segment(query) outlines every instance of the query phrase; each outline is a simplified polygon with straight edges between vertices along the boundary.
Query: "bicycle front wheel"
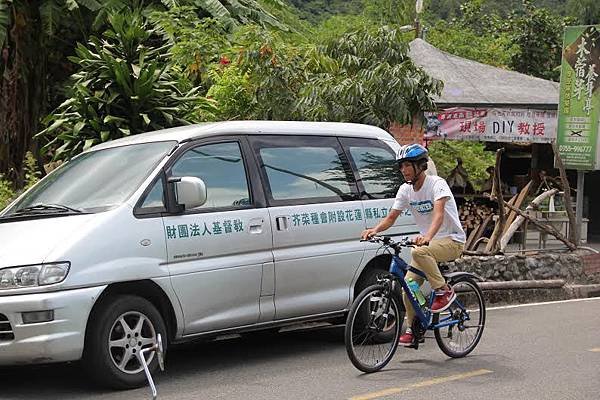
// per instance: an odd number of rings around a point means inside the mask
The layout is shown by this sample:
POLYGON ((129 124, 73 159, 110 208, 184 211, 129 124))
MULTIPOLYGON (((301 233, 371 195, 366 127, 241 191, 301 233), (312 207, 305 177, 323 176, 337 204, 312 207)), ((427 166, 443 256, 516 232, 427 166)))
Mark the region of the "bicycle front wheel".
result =
POLYGON ((355 300, 351 308, 346 322, 345 335, 345 342, 347 353, 353 365, 361 371, 368 373, 375 372, 387 365, 395 353, 400 330, 404 317, 396 297, 389 293, 385 293, 384 285, 374 285, 365 289, 355 300))
POLYGON ((458 321, 458 322, 448 326, 434 329, 434 334, 438 345, 443 352, 450 357, 457 358, 463 357, 470 353, 477 345, 482 335, 485 323, 486 312, 484 298, 481 290, 475 281, 469 277, 460 277, 452 285, 457 297, 448 309, 440 313, 434 314, 433 323, 435 324, 447 322, 458 321))

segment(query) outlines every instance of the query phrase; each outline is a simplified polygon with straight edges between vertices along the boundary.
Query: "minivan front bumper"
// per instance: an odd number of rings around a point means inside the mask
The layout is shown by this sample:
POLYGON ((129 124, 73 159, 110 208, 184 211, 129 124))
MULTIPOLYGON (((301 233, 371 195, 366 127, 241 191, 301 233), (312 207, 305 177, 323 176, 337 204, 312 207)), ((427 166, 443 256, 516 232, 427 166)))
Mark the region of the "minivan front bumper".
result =
POLYGON ((78 360, 82 357, 86 326, 92 307, 106 286, 68 290, 55 292, 18 295, 0 296, 0 332, 0 365, 7 365, 48 363, 78 360), (23 323, 23 313, 46 311, 53 311, 53 320, 47 322, 31 323, 27 324, 23 323))

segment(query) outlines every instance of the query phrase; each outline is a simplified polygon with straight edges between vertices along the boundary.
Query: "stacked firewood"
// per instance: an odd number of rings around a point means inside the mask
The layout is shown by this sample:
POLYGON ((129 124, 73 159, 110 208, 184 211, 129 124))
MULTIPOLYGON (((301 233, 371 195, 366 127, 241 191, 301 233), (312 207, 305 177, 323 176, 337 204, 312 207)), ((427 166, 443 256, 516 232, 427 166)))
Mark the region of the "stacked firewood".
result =
POLYGON ((485 220, 490 216, 494 214, 494 210, 488 206, 483 204, 478 204, 473 201, 467 201, 459 207, 459 217, 464 230, 468 235, 473 229, 477 227, 485 220))

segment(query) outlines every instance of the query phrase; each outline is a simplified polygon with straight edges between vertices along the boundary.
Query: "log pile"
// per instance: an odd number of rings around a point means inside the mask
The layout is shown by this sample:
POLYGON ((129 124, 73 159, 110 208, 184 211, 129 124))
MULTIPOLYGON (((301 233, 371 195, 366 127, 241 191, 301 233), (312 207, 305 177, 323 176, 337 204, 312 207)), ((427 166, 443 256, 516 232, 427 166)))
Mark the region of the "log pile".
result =
MULTIPOLYGON (((532 216, 531 212, 536 210, 543 200, 557 193, 558 189, 549 190, 539 195, 522 212, 521 208, 532 188, 532 182, 528 183, 519 193, 507 202, 502 197, 500 187, 499 165, 501 150, 497 154, 494 178, 494 186, 491 197, 498 202, 497 216, 489 207, 472 205, 467 202, 459 211, 463 227, 468 231, 464 254, 471 255, 491 255, 504 252, 508 243, 521 224, 526 220, 540 230, 555 237, 566 245, 571 251, 576 250, 579 239, 577 234, 571 233, 578 230, 574 220, 574 215, 570 201, 570 196, 566 196, 565 206, 569 217, 571 234, 569 238, 565 237, 553 227, 540 221, 532 216), (489 239, 484 236, 487 225, 493 225, 494 229, 489 239), (481 242, 486 243, 485 250, 479 252, 478 247, 481 242), (476 211, 484 207, 489 210, 476 211), (473 213, 480 218, 472 217, 473 213), (504 213, 507 208, 508 215, 504 213), (477 221, 474 225, 472 221, 477 221)), ((557 166, 561 174, 563 190, 570 194, 570 190, 560 155, 556 150, 556 146, 553 146, 557 166)))
POLYGON ((474 228, 475 229, 489 216, 494 215, 494 210, 486 205, 476 204, 474 201, 468 200, 459 207, 459 216, 462 226, 468 236, 474 228))

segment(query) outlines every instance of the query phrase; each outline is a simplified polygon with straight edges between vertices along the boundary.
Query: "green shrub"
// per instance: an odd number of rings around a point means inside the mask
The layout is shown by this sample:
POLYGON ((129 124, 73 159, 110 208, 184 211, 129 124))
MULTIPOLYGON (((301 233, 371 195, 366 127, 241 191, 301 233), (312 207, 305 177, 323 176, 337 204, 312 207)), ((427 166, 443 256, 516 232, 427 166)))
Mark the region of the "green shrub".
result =
POLYGON ((0 175, 0 210, 5 208, 15 196, 15 192, 12 188, 12 184, 10 181, 6 180, 0 175))
POLYGON ((460 141, 433 141, 428 144, 428 149, 436 165, 438 175, 446 179, 450 173, 457 165, 456 158, 459 157, 463 160, 463 165, 467 172, 470 180, 476 190, 480 190, 482 182, 486 180, 488 176, 486 171, 486 167, 495 165, 495 153, 490 151, 484 151, 485 144, 480 142, 460 141))
POLYGON ((18 192, 14 191, 14 186, 12 182, 4 178, 0 174, 0 210, 2 210, 20 194, 32 186, 39 181, 39 173, 36 167, 36 161, 33 155, 29 152, 27 152, 25 160, 25 180, 26 184, 23 190, 18 192))

